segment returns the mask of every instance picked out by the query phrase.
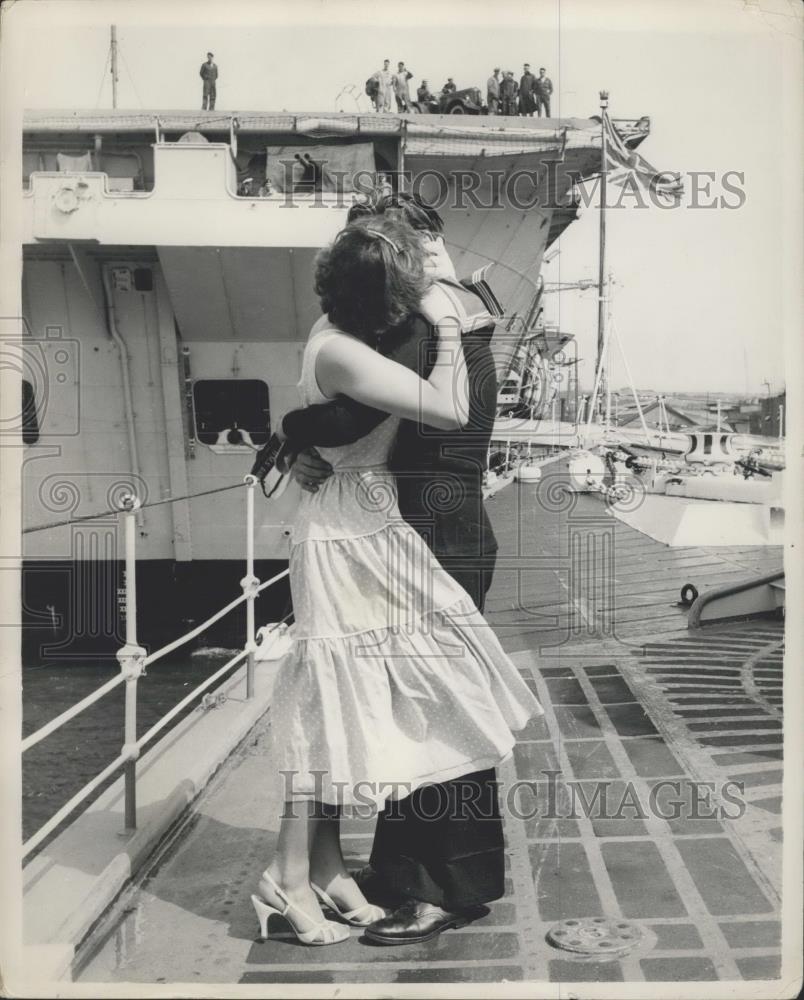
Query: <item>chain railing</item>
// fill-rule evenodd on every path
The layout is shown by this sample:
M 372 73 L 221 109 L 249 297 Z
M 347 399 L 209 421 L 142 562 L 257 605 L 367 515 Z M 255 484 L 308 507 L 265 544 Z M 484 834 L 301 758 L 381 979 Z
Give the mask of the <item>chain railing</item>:
M 124 832 L 133 832 L 137 825 L 137 761 L 145 746 L 155 739 L 183 710 L 241 662 L 246 661 L 246 699 L 254 698 L 256 653 L 255 602 L 258 595 L 288 575 L 288 569 L 261 583 L 254 573 L 254 504 L 256 477 L 245 476 L 246 498 L 246 574 L 240 582 L 242 594 L 184 635 L 149 654 L 138 642 L 136 568 L 136 514 L 142 504 L 134 494 L 124 498 L 118 515 L 123 521 L 125 545 L 125 594 L 126 628 L 124 645 L 117 651 L 120 673 L 23 740 L 22 752 L 29 750 L 125 682 L 124 735 L 120 754 L 87 783 L 22 845 L 22 858 L 29 855 L 111 776 L 121 769 L 124 777 Z M 194 639 L 206 629 L 244 602 L 246 606 L 246 632 L 244 648 L 195 688 L 137 739 L 137 703 L 138 683 L 146 668 Z

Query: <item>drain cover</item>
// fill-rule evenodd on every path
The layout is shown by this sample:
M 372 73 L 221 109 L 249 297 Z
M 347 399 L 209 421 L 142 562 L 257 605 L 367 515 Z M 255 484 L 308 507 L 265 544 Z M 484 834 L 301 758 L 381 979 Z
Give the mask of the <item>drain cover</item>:
M 555 947 L 578 954 L 600 956 L 607 954 L 621 954 L 629 951 L 643 940 L 643 931 L 636 925 L 628 921 L 597 918 L 569 919 L 560 922 L 552 927 L 547 935 L 547 940 Z

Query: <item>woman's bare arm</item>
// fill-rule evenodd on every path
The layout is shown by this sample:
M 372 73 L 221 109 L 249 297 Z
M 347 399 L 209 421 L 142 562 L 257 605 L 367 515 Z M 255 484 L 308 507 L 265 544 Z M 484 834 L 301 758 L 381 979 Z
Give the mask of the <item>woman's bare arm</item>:
M 359 402 L 402 418 L 412 420 L 441 429 L 450 430 L 464 427 L 468 420 L 468 398 L 467 375 L 461 344 L 459 323 L 455 317 L 443 316 L 437 324 L 437 345 L 435 363 L 430 377 L 425 381 L 405 367 L 384 357 L 357 339 L 346 335 L 330 337 L 321 347 L 316 358 L 316 378 L 322 392 L 329 397 L 344 394 Z

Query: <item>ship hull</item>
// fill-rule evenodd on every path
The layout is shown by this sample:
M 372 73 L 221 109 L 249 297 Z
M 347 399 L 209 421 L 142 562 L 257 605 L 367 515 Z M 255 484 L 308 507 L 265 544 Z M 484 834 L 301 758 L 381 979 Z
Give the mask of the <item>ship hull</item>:
M 23 661 L 27 668 L 69 663 L 110 662 L 125 641 L 126 619 L 123 597 L 124 563 L 119 560 L 26 560 L 23 565 Z M 186 564 L 172 559 L 144 560 L 137 565 L 138 610 L 138 643 L 151 652 L 202 624 L 225 603 L 240 596 L 244 567 L 239 559 L 198 559 Z M 172 655 L 181 659 L 187 656 L 188 649 L 211 648 L 241 649 L 246 639 L 245 609 L 243 604 L 202 632 L 189 646 Z M 282 620 L 290 612 L 290 593 L 286 577 L 259 595 L 254 608 L 258 625 Z M 280 560 L 257 560 L 254 571 L 262 581 L 281 573 L 288 565 Z

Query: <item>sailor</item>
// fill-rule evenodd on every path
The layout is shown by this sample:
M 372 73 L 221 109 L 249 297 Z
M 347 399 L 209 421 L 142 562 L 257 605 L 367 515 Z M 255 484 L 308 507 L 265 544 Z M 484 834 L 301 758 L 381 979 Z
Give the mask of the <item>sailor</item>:
M 500 95 L 500 68 L 494 68 L 492 76 L 490 76 L 487 82 L 487 106 L 489 115 L 496 115 L 499 113 Z
M 434 113 L 438 112 L 438 102 L 436 98 L 429 90 L 428 81 L 423 79 L 417 90 L 417 100 L 420 107 L 420 111 Z
M 535 82 L 535 76 L 531 73 L 529 64 L 524 64 L 523 71 L 519 86 L 519 112 L 521 116 L 531 116 L 536 109 L 536 106 L 533 94 L 533 89 Z
M 410 97 L 408 81 L 412 78 L 413 74 L 406 68 L 404 62 L 400 61 L 398 64 L 398 70 L 393 76 L 393 86 L 398 112 L 405 112 L 410 110 Z
M 373 77 L 378 82 L 378 87 L 373 98 L 376 112 L 389 112 L 392 110 L 391 99 L 393 87 L 393 80 L 394 76 L 390 70 L 390 60 L 384 59 L 382 69 L 376 71 Z
M 551 80 L 546 75 L 546 69 L 542 66 L 539 71 L 539 77 L 535 79 L 533 87 L 535 107 L 539 117 L 542 117 L 542 107 L 545 111 L 545 117 L 551 117 L 550 102 L 550 98 L 553 91 L 553 85 Z
M 203 81 L 202 104 L 202 110 L 214 110 L 216 99 L 216 81 L 218 77 L 218 69 L 213 60 L 213 53 L 207 52 L 207 61 L 201 65 L 200 71 L 200 75 Z
M 517 102 L 518 86 L 512 71 L 506 71 L 500 85 L 501 109 L 502 115 L 509 116 L 517 115 Z

